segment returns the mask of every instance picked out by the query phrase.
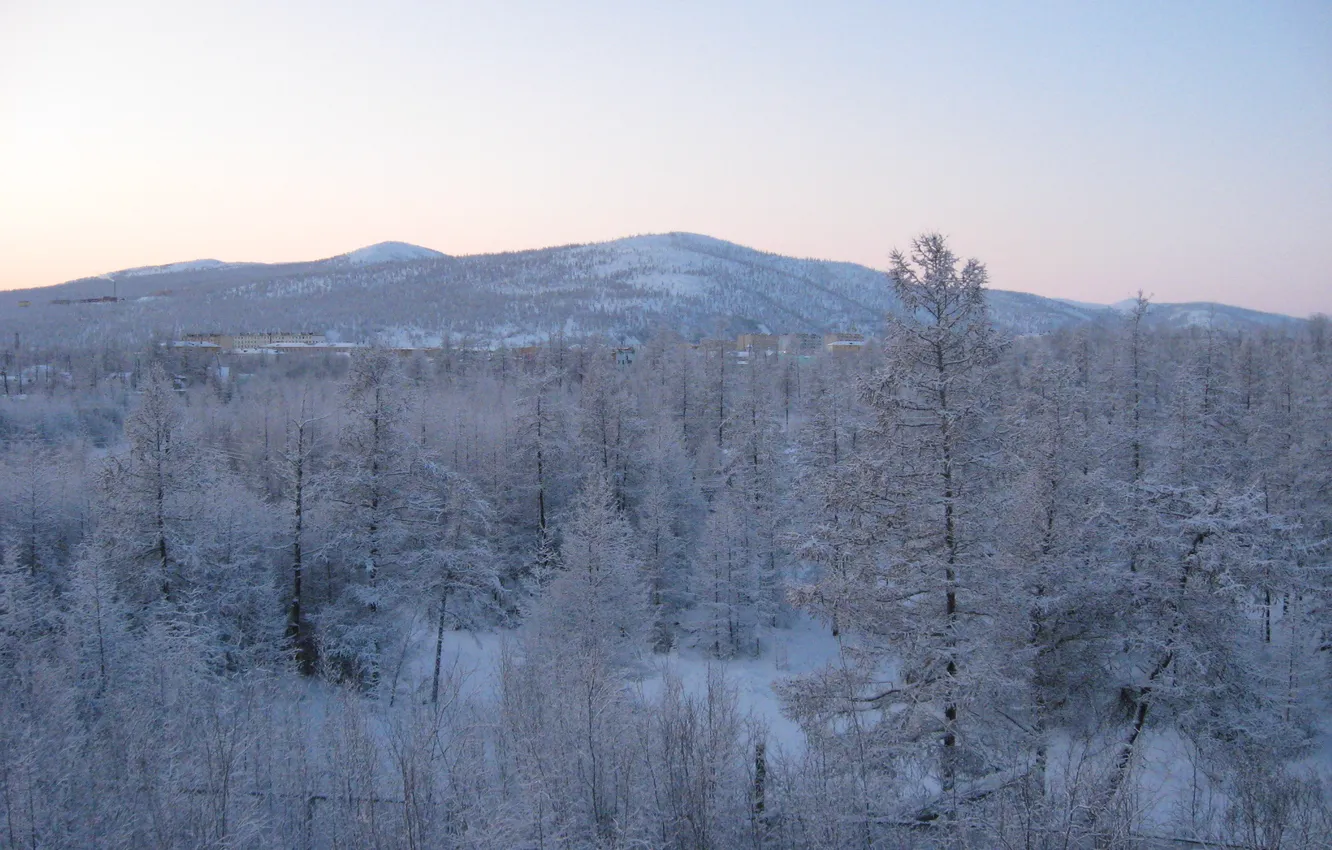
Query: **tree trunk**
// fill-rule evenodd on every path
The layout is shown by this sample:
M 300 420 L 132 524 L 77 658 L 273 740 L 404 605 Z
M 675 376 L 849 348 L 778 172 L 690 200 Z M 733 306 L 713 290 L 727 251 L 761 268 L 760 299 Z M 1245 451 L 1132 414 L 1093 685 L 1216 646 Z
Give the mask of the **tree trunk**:
M 447 589 L 442 596 L 437 624 L 437 631 L 435 647 L 431 697 L 431 704 L 437 706 L 441 673 L 442 652 L 446 622 L 446 610 L 448 595 Z

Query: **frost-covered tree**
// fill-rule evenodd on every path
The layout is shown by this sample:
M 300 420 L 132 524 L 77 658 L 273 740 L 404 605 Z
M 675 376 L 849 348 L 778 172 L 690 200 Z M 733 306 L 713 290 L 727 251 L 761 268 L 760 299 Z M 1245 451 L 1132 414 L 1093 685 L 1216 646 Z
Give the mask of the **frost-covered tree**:
M 337 604 L 325 610 L 320 634 L 325 665 L 332 665 L 338 676 L 369 683 L 377 680 L 382 654 L 397 631 L 395 609 L 407 584 L 429 551 L 419 532 L 433 533 L 431 522 L 437 511 L 437 493 L 428 486 L 418 442 L 408 430 L 409 389 L 403 379 L 396 353 L 370 349 L 353 357 L 343 389 L 344 408 L 338 441 L 324 486 L 333 507 L 333 533 L 324 547 L 324 556 L 342 571 L 336 582 Z
M 642 485 L 633 513 L 641 546 L 641 558 L 652 621 L 651 637 L 654 648 L 665 651 L 675 643 L 679 620 L 689 602 L 691 527 L 701 512 L 701 495 L 691 475 L 692 464 L 683 446 L 676 421 L 662 417 L 646 433 L 639 462 Z
M 517 379 L 517 394 L 513 414 L 511 461 L 515 464 L 519 480 L 514 488 L 520 493 L 530 494 L 522 503 L 524 509 L 515 520 L 540 532 L 546 531 L 555 512 L 561 508 L 569 452 L 568 413 L 565 399 L 559 385 L 562 377 L 554 368 L 544 367 Z
M 988 549 L 996 518 L 985 487 L 993 414 L 984 381 L 999 349 L 984 308 L 986 268 L 975 259 L 962 264 L 938 234 L 915 239 L 910 257 L 895 251 L 889 276 L 903 313 L 893 319 L 883 367 L 865 382 L 863 395 L 875 418 L 857 459 L 864 488 L 847 495 L 874 519 L 865 525 L 871 537 L 854 569 L 798 593 L 798 598 L 817 611 L 837 611 L 845 637 L 847 673 L 810 677 L 791 691 L 793 701 L 813 719 L 821 714 L 814 706 L 845 699 L 850 710 L 872 709 L 877 715 L 871 723 L 884 745 L 910 746 L 916 756 L 933 762 L 945 810 L 955 810 L 958 776 L 979 768 L 965 724 L 992 668 L 996 647 L 991 638 L 995 584 Z M 813 540 L 805 548 L 826 551 L 839 543 Z
M 294 654 L 299 669 L 308 676 L 315 672 L 317 661 L 317 646 L 307 607 L 307 566 L 309 562 L 306 539 L 312 497 L 319 472 L 316 466 L 320 448 L 320 422 L 327 417 L 315 413 L 308 393 L 302 393 L 298 408 L 286 423 L 284 445 L 277 454 L 289 524 L 286 536 L 290 560 L 290 598 L 287 604 L 286 637 Z
M 616 505 L 612 486 L 603 472 L 594 468 L 572 506 L 561 549 L 561 569 L 531 613 L 519 657 L 512 660 L 501 673 L 502 700 L 510 727 L 523 754 L 516 769 L 550 801 L 550 808 L 539 807 L 532 815 L 538 832 L 550 829 L 577 844 L 623 836 L 625 813 L 621 784 L 628 780 L 623 744 L 630 718 L 625 686 L 627 672 L 645 647 L 648 626 L 646 595 L 635 553 L 633 530 Z
M 498 582 L 492 540 L 493 510 L 470 482 L 461 476 L 435 468 L 435 485 L 439 492 L 438 516 L 434 518 L 439 527 L 425 556 L 421 574 L 427 581 L 427 595 L 437 601 L 434 661 L 431 688 L 431 702 L 436 705 L 439 701 L 443 647 L 446 628 L 451 622 L 461 627 L 472 627 L 486 622 L 488 613 L 493 615 L 493 601 Z
M 630 474 L 630 462 L 639 434 L 639 423 L 621 375 L 617 373 L 609 352 L 599 349 L 593 351 L 585 369 L 576 411 L 577 451 L 584 469 L 596 468 L 611 484 L 619 505 L 625 506 Z
M 103 466 L 98 484 L 97 517 L 99 541 L 130 595 L 142 603 L 158 601 L 178 606 L 190 591 L 206 504 L 205 493 L 212 469 L 189 431 L 184 409 L 173 382 L 159 364 L 152 365 L 137 402 L 125 422 L 126 451 L 110 455 Z
M 647 592 L 642 577 L 634 530 L 618 506 L 609 478 L 600 471 L 591 472 L 570 509 L 570 518 L 564 529 L 560 555 L 561 571 L 549 587 L 534 623 L 550 640 L 569 641 L 567 648 L 576 657 L 595 660 L 599 664 L 626 663 L 642 648 L 646 633 Z
M 77 468 L 72 466 L 78 459 L 55 447 L 30 440 L 19 440 L 10 445 L 0 457 L 0 517 L 0 531 L 15 549 L 19 564 L 35 578 L 40 574 L 48 582 L 58 581 L 72 554 L 83 512 L 77 497 Z

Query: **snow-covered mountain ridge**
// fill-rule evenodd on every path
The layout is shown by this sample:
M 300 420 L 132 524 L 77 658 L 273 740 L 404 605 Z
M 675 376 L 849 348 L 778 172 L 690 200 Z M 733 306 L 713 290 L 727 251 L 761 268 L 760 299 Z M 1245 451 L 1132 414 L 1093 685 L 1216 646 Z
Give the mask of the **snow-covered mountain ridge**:
M 106 337 L 128 340 L 187 331 L 327 330 L 344 339 L 366 339 L 384 333 L 423 339 L 447 335 L 479 342 L 521 344 L 559 333 L 640 341 L 665 328 L 691 338 L 752 332 L 819 332 L 854 328 L 876 334 L 897 305 L 884 272 L 851 263 L 785 257 L 696 234 L 672 233 L 630 237 L 610 242 L 485 255 L 453 256 L 404 243 L 382 243 L 325 260 L 282 264 L 196 262 L 114 273 L 120 304 L 54 305 L 52 301 L 110 296 L 108 275 L 33 290 L 0 292 L 0 330 L 38 331 L 54 339 Z M 1010 333 L 1039 333 L 1086 322 L 1118 320 L 1114 307 L 1071 302 L 1018 292 L 991 290 L 990 307 L 995 322 Z M 1295 321 L 1289 317 L 1214 304 L 1153 305 L 1152 321 L 1174 325 L 1203 324 L 1231 328 L 1273 326 Z M 20 300 L 32 303 L 21 312 L 14 309 Z
M 139 267 L 121 270 L 103 275 L 109 279 L 116 279 L 177 273 L 217 269 L 235 265 L 214 259 L 200 259 L 200 260 L 172 263 L 163 265 Z

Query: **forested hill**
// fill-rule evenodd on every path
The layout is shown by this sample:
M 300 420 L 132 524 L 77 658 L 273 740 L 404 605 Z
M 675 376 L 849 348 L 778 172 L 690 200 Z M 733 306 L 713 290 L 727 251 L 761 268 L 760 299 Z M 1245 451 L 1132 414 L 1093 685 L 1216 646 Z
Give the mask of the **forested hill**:
M 207 330 L 232 332 L 299 329 L 330 332 L 343 340 L 364 341 L 378 336 L 396 344 L 432 344 L 447 334 L 487 344 L 526 344 L 560 332 L 570 336 L 596 335 L 618 340 L 642 340 L 665 328 L 691 338 L 747 332 L 819 332 L 853 327 L 876 334 L 886 313 L 897 306 L 883 272 L 855 264 L 783 257 L 695 234 L 675 233 L 627 238 L 611 242 L 457 258 L 403 243 L 384 243 L 320 261 L 282 264 L 238 263 L 203 260 L 127 270 L 43 288 L 0 293 L 0 335 L 9 340 L 15 331 L 52 343 L 135 343 L 154 335 Z M 1024 293 L 992 290 L 988 298 L 994 323 L 1012 333 L 1040 332 L 1112 317 L 1116 308 L 1068 302 Z M 1205 324 L 1230 328 L 1288 324 L 1289 317 L 1212 304 L 1154 305 L 1151 321 L 1170 325 Z M 126 299 L 113 303 L 51 303 L 108 297 Z

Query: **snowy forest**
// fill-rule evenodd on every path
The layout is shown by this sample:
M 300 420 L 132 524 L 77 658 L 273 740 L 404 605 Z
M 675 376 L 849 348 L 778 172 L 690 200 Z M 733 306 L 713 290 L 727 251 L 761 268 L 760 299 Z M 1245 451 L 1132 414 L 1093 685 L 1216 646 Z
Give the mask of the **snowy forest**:
M 1123 315 L 1038 335 L 1006 337 L 986 317 L 986 268 L 928 234 L 894 257 L 881 285 L 900 303 L 883 336 L 855 354 L 790 357 L 693 345 L 665 332 L 642 344 L 629 365 L 592 340 L 552 340 L 531 357 L 460 350 L 408 356 L 386 350 L 231 361 L 152 343 L 86 345 L 55 353 L 45 374 L 0 398 L 0 846 L 16 848 L 837 848 L 1332 847 L 1332 330 L 1326 317 L 1259 330 L 1153 326 L 1147 296 Z

